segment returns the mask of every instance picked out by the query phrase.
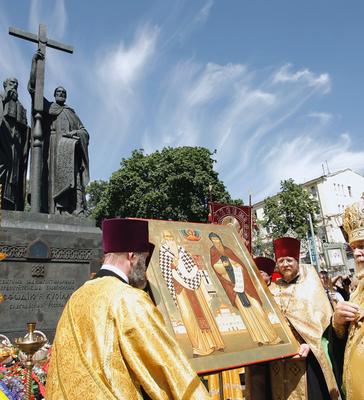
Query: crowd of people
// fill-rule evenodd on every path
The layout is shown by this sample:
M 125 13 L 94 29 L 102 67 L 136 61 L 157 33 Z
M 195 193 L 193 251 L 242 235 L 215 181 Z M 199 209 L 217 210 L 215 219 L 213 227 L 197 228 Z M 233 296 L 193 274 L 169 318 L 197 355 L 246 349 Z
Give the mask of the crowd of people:
M 291 359 L 275 361 L 259 367 L 255 365 L 249 375 L 249 398 L 257 400 L 268 399 L 336 399 L 359 400 L 364 399 L 364 381 L 361 375 L 361 369 L 364 364 L 364 331 L 363 327 L 364 311 L 364 202 L 360 201 L 347 208 L 344 214 L 344 227 L 348 235 L 355 262 L 355 273 L 353 277 L 338 275 L 332 278 L 327 270 L 321 270 L 317 276 L 316 272 L 311 266 L 299 265 L 299 240 L 292 238 L 281 238 L 274 241 L 275 261 L 265 257 L 256 257 L 255 261 L 264 281 L 269 287 L 278 305 L 285 316 L 293 333 L 300 344 L 298 356 Z M 275 269 L 281 276 L 272 283 L 272 276 Z
M 147 221 L 115 218 L 103 222 L 104 264 L 94 278 L 86 283 L 71 296 L 58 323 L 48 375 L 46 398 L 50 400 L 67 399 L 209 399 L 210 395 L 202 382 L 191 367 L 186 357 L 175 340 L 168 332 L 162 316 L 147 293 L 142 290 L 147 283 L 146 271 L 153 246 L 149 241 Z M 300 241 L 289 236 L 274 240 L 275 261 L 261 256 L 254 260 L 299 345 L 296 355 L 290 358 L 277 360 L 248 368 L 249 381 L 246 396 L 251 399 L 293 400 L 300 399 L 316 400 L 337 399 L 358 400 L 364 399 L 364 381 L 361 375 L 364 358 L 364 334 L 363 330 L 364 308 L 364 206 L 353 205 L 345 214 L 345 227 L 352 247 L 356 265 L 357 289 L 352 294 L 348 293 L 348 279 L 341 279 L 343 286 L 336 290 L 339 278 L 333 281 L 326 270 L 318 274 L 314 268 L 300 263 Z M 272 280 L 273 270 L 279 272 L 279 279 Z

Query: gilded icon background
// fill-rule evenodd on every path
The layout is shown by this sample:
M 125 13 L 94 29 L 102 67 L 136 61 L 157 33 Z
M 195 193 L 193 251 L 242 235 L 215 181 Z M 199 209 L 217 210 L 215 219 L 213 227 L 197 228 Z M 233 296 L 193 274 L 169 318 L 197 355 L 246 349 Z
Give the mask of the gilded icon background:
M 196 371 L 201 373 L 232 368 L 259 361 L 278 358 L 296 353 L 298 346 L 287 325 L 255 267 L 251 257 L 234 228 L 229 226 L 150 220 L 149 225 L 150 241 L 156 246 L 147 272 L 154 298 L 170 329 L 189 358 Z

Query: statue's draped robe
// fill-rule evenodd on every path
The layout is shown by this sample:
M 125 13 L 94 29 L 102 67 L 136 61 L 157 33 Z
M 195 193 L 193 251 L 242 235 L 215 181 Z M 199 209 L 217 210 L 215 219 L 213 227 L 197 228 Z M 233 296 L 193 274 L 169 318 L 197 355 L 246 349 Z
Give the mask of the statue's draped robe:
M 66 105 L 62 106 L 56 103 L 50 103 L 45 99 L 45 109 L 47 118 L 44 124 L 44 136 L 43 159 L 42 184 L 43 191 L 42 196 L 42 207 L 43 211 L 51 213 L 59 212 L 78 213 L 85 209 L 85 189 L 89 181 L 89 162 L 88 151 L 89 135 L 74 110 Z
M 203 285 L 198 269 L 191 256 L 181 245 L 177 247 L 178 254 L 174 254 L 172 250 L 167 244 L 163 244 L 160 248 L 159 258 L 161 270 L 167 286 L 173 299 L 180 313 L 184 325 L 193 348 L 193 354 L 203 356 L 224 348 L 223 340 L 214 317 L 209 307 L 207 290 Z
M 253 341 L 258 344 L 278 344 L 280 340 L 266 314 L 262 307 L 260 298 L 252 282 L 248 272 L 242 261 L 228 247 L 224 246 L 224 254 L 220 253 L 214 245 L 210 250 L 210 256 L 211 264 L 232 305 L 238 309 L 246 327 Z M 230 277 L 227 272 L 227 268 L 234 268 L 238 268 L 242 271 L 242 275 L 244 288 L 243 292 L 237 291 L 236 283 L 234 277 Z
M 2 208 L 21 211 L 24 210 L 26 183 L 26 176 L 29 148 L 29 144 L 30 136 L 26 116 L 26 111 L 19 101 L 11 100 L 4 102 L 5 94 L 0 92 L 0 183 L 2 186 Z
M 354 322 L 350 323 L 348 332 L 348 336 L 346 344 L 344 358 L 343 381 L 343 387 L 347 400 L 351 400 L 364 399 L 364 380 L 363 376 L 364 360 L 364 275 L 360 280 L 357 288 L 350 298 L 350 302 L 357 304 L 360 308 L 360 317 Z
M 287 283 L 281 279 L 272 283 L 269 287 L 278 305 L 287 319 L 292 331 L 299 343 L 307 343 L 310 347 L 310 353 L 306 360 L 299 358 L 271 362 L 272 400 L 296 400 L 301 399 L 320 400 L 319 394 L 313 394 L 327 391 L 325 386 L 318 388 L 317 385 L 326 385 L 332 399 L 338 399 L 339 393 L 329 359 L 324 348 L 324 333 L 330 324 L 332 309 L 328 299 L 317 274 L 312 266 L 300 266 L 300 274 L 293 282 Z
M 53 346 L 46 388 L 46 400 L 131 400 L 143 398 L 142 391 L 152 400 L 189 399 L 201 400 L 210 398 L 205 388 L 189 364 L 181 349 L 167 331 L 162 316 L 146 293 L 127 284 L 113 276 L 105 276 L 87 282 L 71 296 L 59 321 Z

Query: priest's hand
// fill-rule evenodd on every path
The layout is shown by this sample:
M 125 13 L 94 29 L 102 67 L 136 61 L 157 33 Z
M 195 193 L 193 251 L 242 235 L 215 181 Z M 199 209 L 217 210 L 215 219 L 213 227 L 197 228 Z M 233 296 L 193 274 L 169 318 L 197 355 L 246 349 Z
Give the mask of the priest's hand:
M 299 348 L 298 353 L 297 355 L 292 358 L 298 358 L 302 357 L 306 358 L 308 355 L 310 351 L 310 348 L 308 344 L 304 343 L 302 343 Z
M 346 323 L 355 321 L 359 315 L 359 308 L 356 304 L 344 301 L 342 301 L 337 303 L 334 313 L 333 318 L 333 323 L 335 328 L 335 325 L 345 325 Z

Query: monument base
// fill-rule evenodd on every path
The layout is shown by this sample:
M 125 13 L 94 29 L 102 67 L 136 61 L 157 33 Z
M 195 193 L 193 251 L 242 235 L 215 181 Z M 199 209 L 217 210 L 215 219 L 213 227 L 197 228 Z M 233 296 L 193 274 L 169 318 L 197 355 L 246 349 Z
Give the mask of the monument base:
M 2 210 L 1 215 L 0 240 L 0 251 L 7 254 L 7 258 L 0 263 L 0 292 L 5 298 L 0 305 L 0 333 L 7 335 L 11 340 L 16 337 L 24 335 L 27 322 L 36 322 L 38 329 L 43 331 L 49 339 L 53 339 L 58 320 L 70 295 L 87 280 L 90 279 L 91 265 L 102 256 L 101 231 L 92 219 L 58 215 L 53 215 Z

